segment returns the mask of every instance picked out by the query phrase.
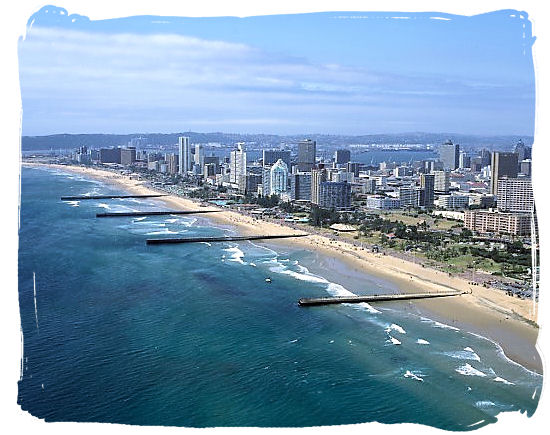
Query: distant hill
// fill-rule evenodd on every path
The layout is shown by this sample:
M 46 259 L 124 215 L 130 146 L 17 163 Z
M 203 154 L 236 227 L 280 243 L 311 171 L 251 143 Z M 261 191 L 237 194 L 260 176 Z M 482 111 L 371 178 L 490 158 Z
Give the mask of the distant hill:
M 158 133 L 149 134 L 141 133 L 121 135 L 113 134 L 60 134 L 44 136 L 22 136 L 22 149 L 25 151 L 57 149 L 71 149 L 83 146 L 96 148 L 103 147 L 126 146 L 132 138 L 145 137 L 148 145 L 172 145 L 177 144 L 179 136 L 189 136 L 192 143 L 218 143 L 226 145 L 231 145 L 237 142 L 254 142 L 260 147 L 278 146 L 282 143 L 294 143 L 305 138 L 316 140 L 319 146 L 329 148 L 354 144 L 440 144 L 449 139 L 456 143 L 473 148 L 484 147 L 500 149 L 511 149 L 520 138 L 527 145 L 531 145 L 533 141 L 533 136 L 481 136 L 446 133 L 428 133 L 418 132 L 394 134 L 378 134 L 357 136 L 309 134 L 283 136 L 262 134 L 233 134 L 217 132 L 211 133 L 183 132 L 185 133 L 170 133 L 166 134 Z

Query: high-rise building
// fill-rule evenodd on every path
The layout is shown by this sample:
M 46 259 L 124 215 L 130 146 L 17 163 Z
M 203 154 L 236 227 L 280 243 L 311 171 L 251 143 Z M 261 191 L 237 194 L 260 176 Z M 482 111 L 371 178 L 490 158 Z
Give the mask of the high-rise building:
M 443 164 L 442 162 L 438 160 L 434 161 L 435 160 L 430 160 L 425 162 L 425 173 L 430 173 L 434 171 L 443 170 Z
M 534 208 L 534 202 L 532 184 L 531 179 L 527 178 L 512 178 L 504 177 L 498 180 L 497 195 L 497 206 L 499 210 L 514 212 L 533 212 Z
M 440 194 L 448 194 L 450 187 L 450 175 L 449 171 L 433 171 L 434 179 L 434 191 Z
M 339 149 L 335 151 L 334 156 L 334 162 L 337 164 L 346 164 L 351 161 L 351 154 L 350 150 L 344 149 Z
M 439 149 L 439 153 L 440 159 L 443 163 L 443 168 L 453 170 L 459 168 L 459 160 L 460 148 L 458 144 L 453 144 L 451 140 L 447 140 L 444 144 L 440 145 Z
M 192 170 L 192 161 L 193 163 L 191 149 L 189 141 L 189 137 L 181 136 L 183 137 L 179 137 L 179 175 L 185 175 Z
M 246 180 L 245 193 L 251 195 L 256 195 L 258 192 L 258 186 L 262 184 L 262 175 L 260 174 L 247 174 L 246 176 Z
M 479 157 L 481 158 L 481 166 L 483 167 L 487 166 L 491 164 L 491 153 L 490 151 L 486 149 L 482 149 L 479 153 Z
M 533 162 L 529 159 L 527 159 L 520 162 L 520 174 L 525 175 L 523 176 L 531 177 L 532 163 Z
M 324 181 L 320 183 L 319 192 L 319 207 L 327 209 L 344 210 L 351 208 L 351 184 L 346 182 L 334 182 Z
M 286 165 L 290 171 L 291 165 L 291 155 L 290 151 L 286 150 L 263 150 L 262 154 L 263 162 L 263 166 L 270 166 L 277 162 L 280 158 Z
M 315 164 L 316 160 L 316 142 L 310 139 L 306 139 L 298 142 L 297 170 L 300 172 L 307 172 L 311 171 Z
M 509 178 L 516 178 L 518 174 L 518 156 L 516 153 L 504 152 L 493 152 L 491 156 L 491 170 L 490 191 L 492 195 L 497 195 L 498 187 L 498 180 L 506 175 Z
M 295 173 L 290 175 L 290 196 L 292 200 L 302 200 L 311 201 L 312 187 L 311 189 L 312 178 L 312 174 L 308 172 L 303 173 Z
M 400 207 L 408 207 L 417 208 L 421 206 L 424 199 L 425 192 L 420 188 L 413 185 L 409 186 L 402 186 L 398 188 L 398 196 L 400 203 Z
M 427 208 L 432 208 L 434 204 L 435 179 L 435 174 L 420 174 L 420 184 L 424 191 L 424 202 L 422 205 Z
M 360 167 L 360 163 L 354 162 L 348 162 L 347 165 L 347 171 L 354 174 L 355 178 L 359 176 Z
M 205 170 L 205 166 L 208 165 L 213 165 L 214 170 L 214 174 L 218 174 L 220 165 L 219 161 L 219 157 L 211 155 L 212 156 L 204 156 L 202 159 L 202 173 L 206 178 L 207 174 Z
M 202 169 L 202 167 L 204 163 L 203 159 L 204 157 L 204 149 L 202 144 L 195 144 L 194 163 L 194 164 L 199 165 Z
M 165 155 L 165 159 L 166 161 L 168 166 L 168 170 L 167 172 L 171 174 L 177 174 L 178 172 L 178 155 L 173 153 Z
M 101 163 L 116 163 L 120 164 L 121 162 L 121 148 L 101 148 L 99 151 L 100 154 L 99 159 Z
M 134 164 L 136 160 L 136 148 L 134 147 L 130 147 L 126 148 L 122 148 L 120 151 L 120 163 L 123 165 L 128 166 Z
M 530 159 L 531 157 L 531 147 L 526 146 L 521 139 L 520 139 L 515 146 L 514 151 L 518 156 L 518 161 L 520 162 L 526 159 Z
M 470 168 L 471 166 L 471 161 L 470 157 L 467 153 L 463 151 L 464 152 L 460 152 L 459 159 L 459 168 L 461 169 Z
M 326 169 L 322 168 L 316 169 L 311 169 L 311 202 L 314 204 L 319 205 L 320 201 L 320 187 L 321 183 L 327 181 L 327 173 Z
M 216 171 L 216 164 L 214 163 L 204 163 L 203 166 L 202 173 L 204 178 L 214 177 L 215 178 L 217 172 Z
M 246 156 L 245 147 L 244 143 L 237 143 L 237 149 L 230 152 L 230 183 L 239 183 L 240 178 L 246 175 Z
M 288 189 L 288 168 L 286 164 L 283 160 L 279 159 L 270 169 L 270 193 L 271 195 L 275 194 L 280 196 L 287 193 Z

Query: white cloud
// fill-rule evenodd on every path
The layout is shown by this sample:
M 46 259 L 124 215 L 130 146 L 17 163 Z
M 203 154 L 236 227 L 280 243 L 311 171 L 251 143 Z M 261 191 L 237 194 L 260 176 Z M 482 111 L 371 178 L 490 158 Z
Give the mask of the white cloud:
M 230 123 L 255 130 L 277 126 L 280 131 L 302 125 L 322 126 L 327 129 L 338 124 L 338 129 L 364 124 L 366 117 L 381 116 L 384 111 L 394 118 L 411 119 L 421 100 L 432 99 L 432 106 L 441 108 L 464 104 L 466 100 L 499 98 L 493 88 L 482 83 L 470 84 L 439 77 L 404 77 L 395 72 L 381 74 L 361 67 L 333 63 L 313 64 L 306 59 L 265 52 L 251 45 L 172 34 L 91 33 L 54 28 L 33 27 L 19 46 L 20 70 L 24 114 L 23 121 L 24 132 L 34 132 L 45 125 L 54 126 L 59 131 L 67 131 L 66 125 L 82 125 L 88 120 L 103 119 L 104 127 L 91 126 L 85 131 L 116 131 L 113 121 L 126 122 L 133 117 L 162 120 L 163 126 L 172 119 L 174 124 L 182 119 L 194 120 L 192 125 L 226 128 Z

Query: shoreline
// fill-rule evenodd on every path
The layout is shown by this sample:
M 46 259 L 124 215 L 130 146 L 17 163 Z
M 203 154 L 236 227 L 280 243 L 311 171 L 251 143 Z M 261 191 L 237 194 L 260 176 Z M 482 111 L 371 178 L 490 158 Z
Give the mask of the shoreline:
M 402 292 L 463 290 L 472 290 L 471 294 L 437 300 L 436 304 L 429 300 L 410 302 L 400 308 L 453 326 L 470 333 L 484 337 L 499 345 L 507 358 L 531 371 L 542 374 L 542 362 L 535 348 L 539 329 L 535 326 L 537 310 L 534 302 L 510 297 L 500 291 L 473 285 L 464 279 L 449 275 L 443 272 L 391 256 L 371 253 L 344 242 L 335 241 L 316 233 L 306 237 L 281 241 L 270 240 L 270 245 L 313 251 L 325 263 L 325 270 L 330 271 L 331 259 L 336 259 L 356 273 L 374 275 L 392 282 Z M 244 215 L 234 211 L 223 209 L 219 212 L 202 217 L 215 222 L 233 227 L 243 235 L 259 234 L 299 233 L 299 231 L 290 227 Z M 24 167 L 45 167 L 75 173 L 111 184 L 137 194 L 159 193 L 159 191 L 127 176 L 100 169 L 75 166 L 21 162 Z M 187 198 L 167 194 L 167 196 L 154 198 L 179 209 L 192 210 L 203 210 L 199 203 Z M 330 279 L 345 287 L 345 276 L 336 275 Z M 212 204 L 211 209 L 219 208 Z

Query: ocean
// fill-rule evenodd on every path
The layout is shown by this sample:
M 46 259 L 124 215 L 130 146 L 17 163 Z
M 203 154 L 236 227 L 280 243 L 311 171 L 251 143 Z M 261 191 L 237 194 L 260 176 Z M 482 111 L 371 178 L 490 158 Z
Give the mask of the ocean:
M 294 427 L 375 422 L 388 423 L 417 423 L 449 430 L 470 430 L 496 422 L 499 412 L 521 411 L 526 419 L 536 411 L 542 385 L 542 377 L 507 359 L 498 345 L 484 338 L 422 316 L 393 304 L 298 307 L 298 298 L 356 293 L 397 292 L 392 281 L 361 274 L 350 278 L 346 287 L 330 280 L 331 273 L 323 273 L 318 253 L 286 245 L 252 242 L 176 245 L 145 245 L 147 237 L 202 236 L 232 234 L 235 230 L 201 217 L 179 215 L 97 219 L 96 212 L 167 208 L 156 199 L 132 199 L 60 201 L 62 195 L 123 193 L 119 188 L 55 169 L 22 168 L 19 246 L 19 303 L 24 344 L 17 401 L 23 410 L 46 421 L 96 422 L 193 427 L 233 426 Z

